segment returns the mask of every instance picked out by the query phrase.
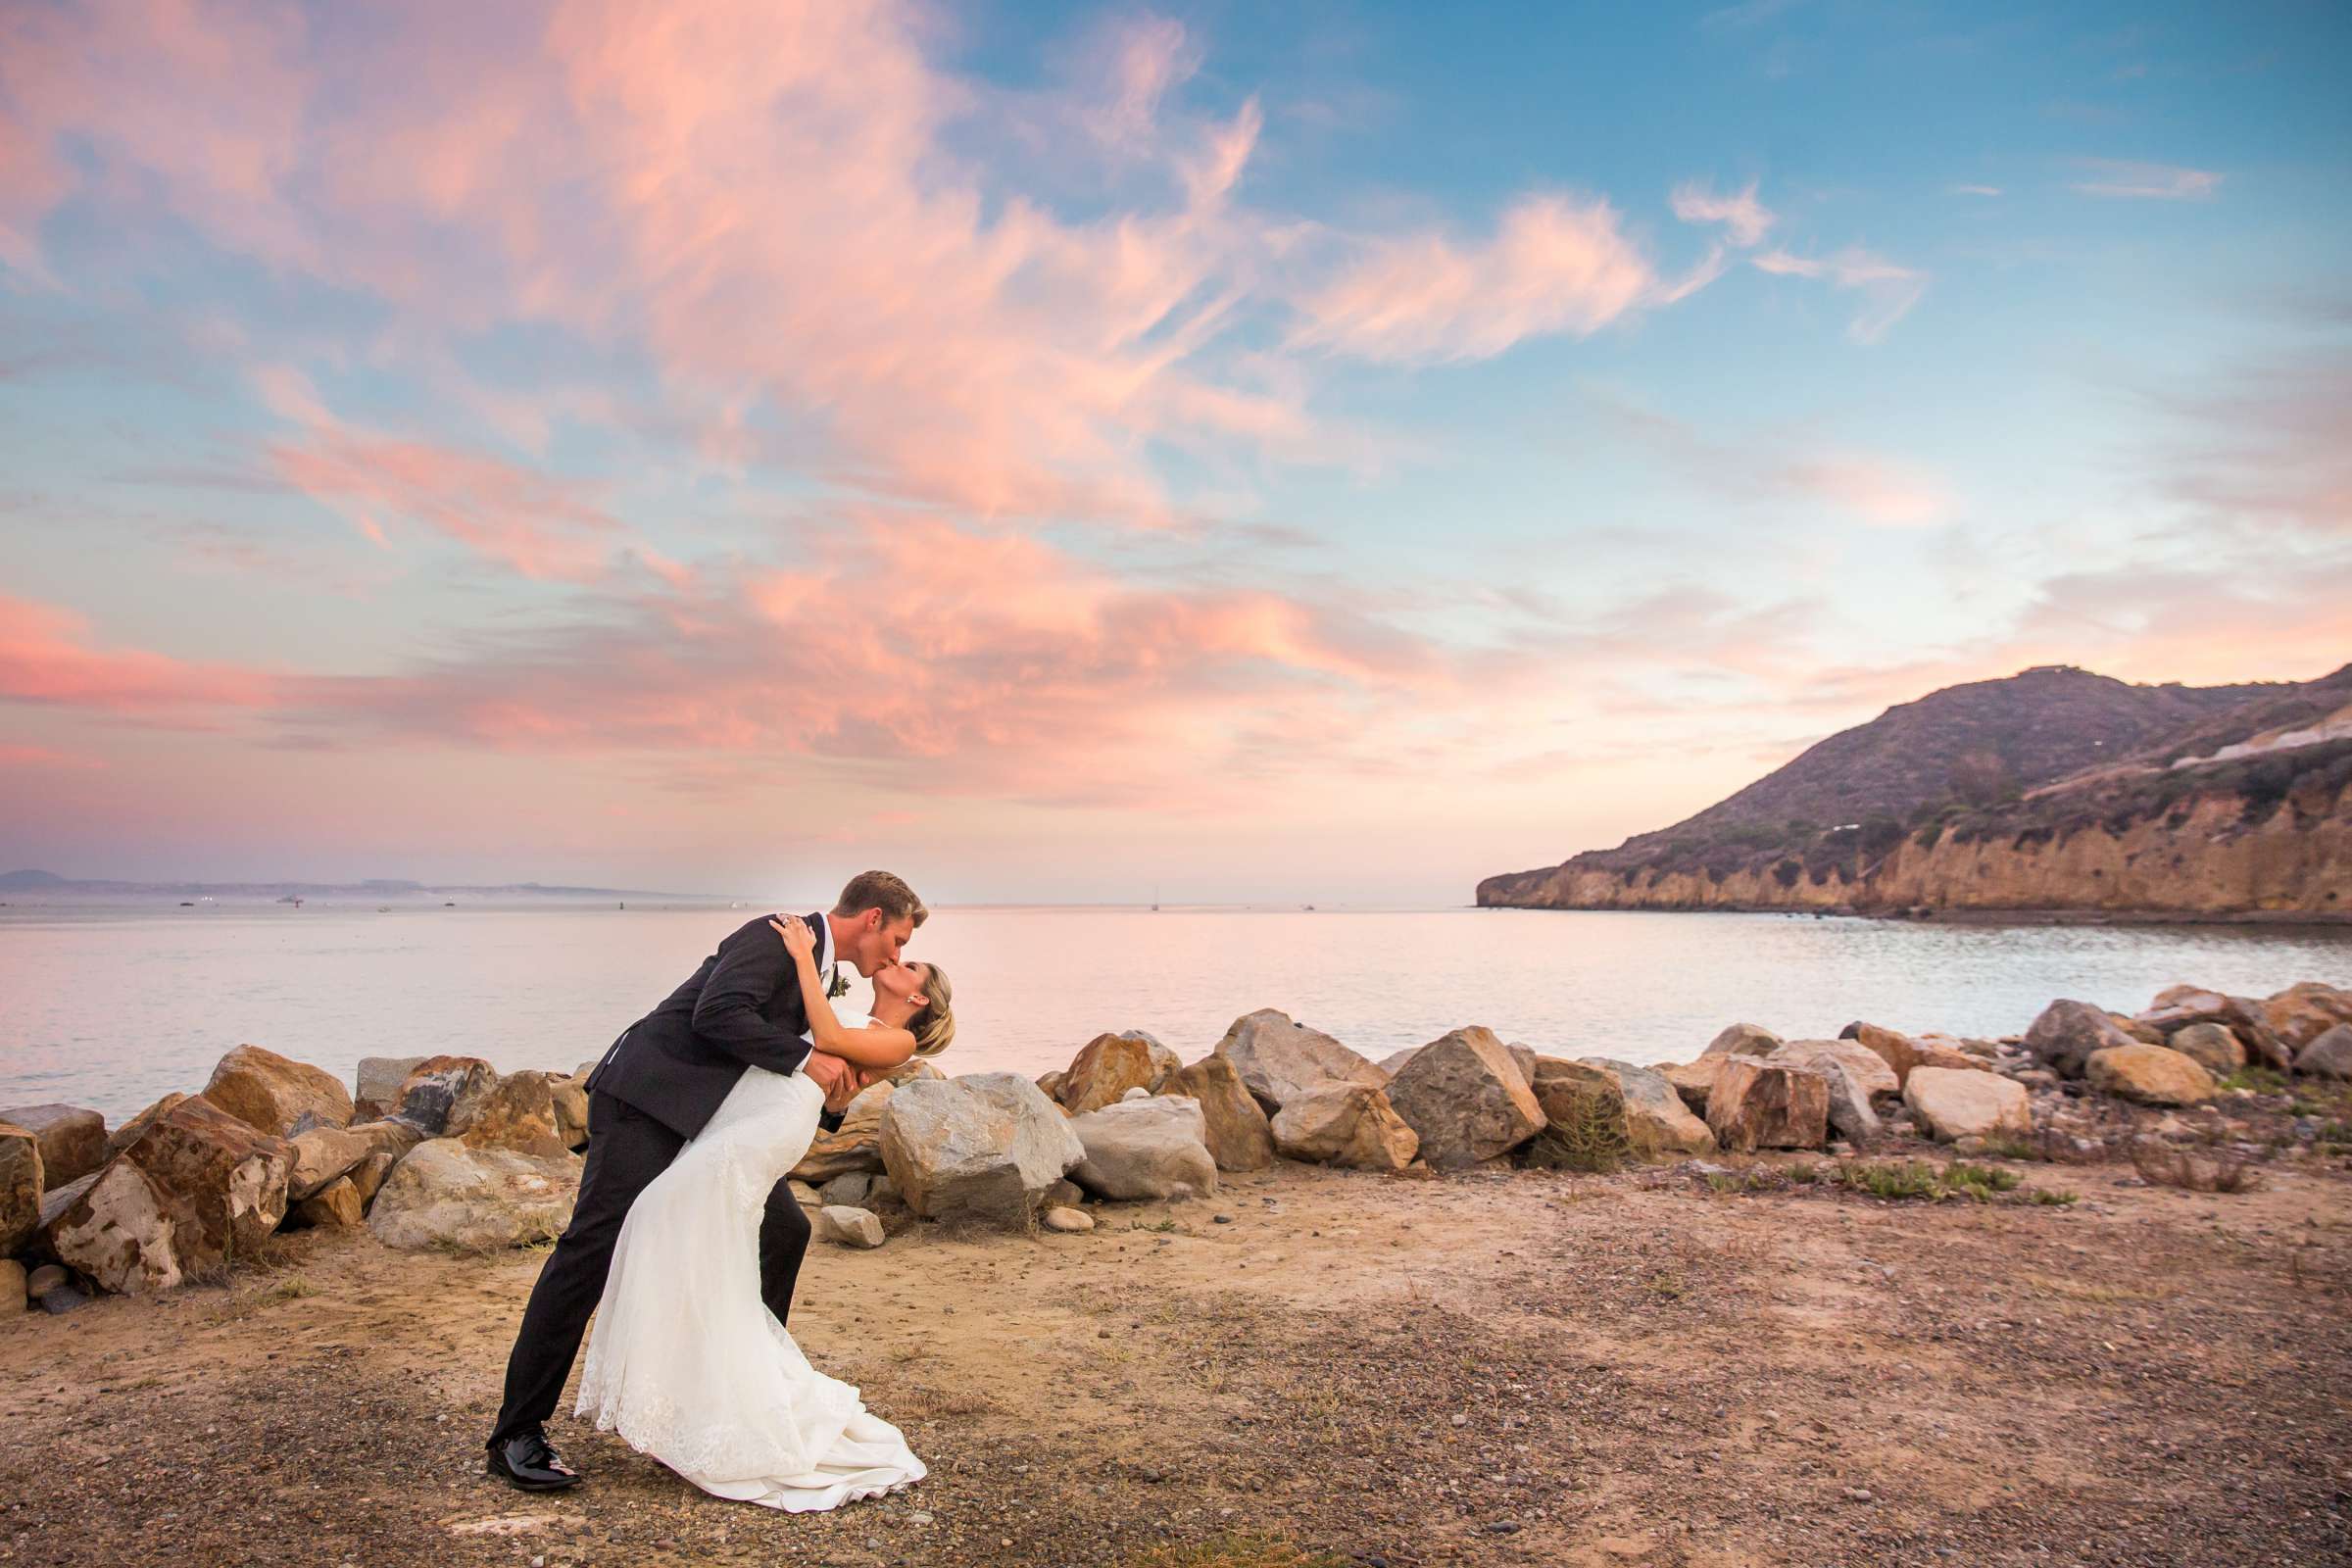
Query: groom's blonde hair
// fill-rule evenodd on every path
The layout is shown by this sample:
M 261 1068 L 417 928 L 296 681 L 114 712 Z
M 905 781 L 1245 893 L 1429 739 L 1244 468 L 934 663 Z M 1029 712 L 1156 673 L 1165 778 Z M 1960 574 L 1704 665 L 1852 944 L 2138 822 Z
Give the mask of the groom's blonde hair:
M 880 908 L 888 920 L 909 918 L 917 929 L 924 923 L 928 912 L 918 896 L 903 879 L 887 871 L 869 870 L 853 877 L 844 888 L 832 912 L 842 917 L 854 916 L 868 908 Z

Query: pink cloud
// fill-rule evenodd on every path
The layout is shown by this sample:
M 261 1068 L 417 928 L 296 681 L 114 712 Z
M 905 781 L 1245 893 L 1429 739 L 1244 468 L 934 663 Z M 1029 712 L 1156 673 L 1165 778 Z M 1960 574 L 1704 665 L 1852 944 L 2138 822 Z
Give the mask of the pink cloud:
M 1928 282 L 1926 273 L 1897 265 L 1858 247 L 1849 247 L 1824 260 L 1800 257 L 1784 250 L 1775 250 L 1753 258 L 1751 265 L 1768 273 L 1825 279 L 1841 289 L 1859 291 L 1865 302 L 1847 328 L 1849 337 L 1863 344 L 1876 344 L 1923 296 Z
M 1937 521 L 1949 512 L 1950 498 L 1938 480 L 1885 460 L 1841 454 L 1789 464 L 1778 470 L 1779 478 L 1794 491 L 1820 497 L 1868 521 L 1901 527 Z
M 1371 242 L 1352 267 L 1302 302 L 1298 340 L 1383 362 L 1439 363 L 1492 358 L 1530 336 L 1566 333 L 1589 335 L 1642 306 L 1661 285 L 1647 259 L 1622 231 L 1619 214 L 1605 201 L 1544 195 L 1523 201 L 1504 214 L 1492 240 L 1466 245 L 1436 231 Z
M 2104 159 L 2083 158 L 2074 161 L 2087 177 L 2073 183 L 2071 188 L 2083 194 L 2109 198 L 2179 201 L 2210 199 L 2218 191 L 2224 176 L 2218 172 L 2182 167 Z
M 1716 196 L 1711 187 L 1694 181 L 1677 185 L 1672 195 L 1672 208 L 1678 218 L 1688 222 L 1724 224 L 1734 244 L 1745 248 L 1760 243 L 1767 231 L 1777 222 L 1777 217 L 1757 200 L 1757 182 L 1751 181 L 1742 190 L 1728 196 Z
M 267 708 L 278 699 L 280 679 L 263 672 L 224 664 L 190 662 L 139 650 L 105 650 L 90 646 L 87 623 L 78 613 L 58 607 L 0 595 L 0 700 L 70 707 L 122 714 L 170 716 L 200 710 Z

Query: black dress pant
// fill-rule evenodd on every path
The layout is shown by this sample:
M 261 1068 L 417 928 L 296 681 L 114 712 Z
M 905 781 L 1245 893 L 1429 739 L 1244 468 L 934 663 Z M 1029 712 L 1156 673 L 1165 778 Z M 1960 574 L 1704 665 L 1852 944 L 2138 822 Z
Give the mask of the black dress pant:
M 573 1215 L 533 1287 L 510 1359 L 501 1413 L 488 1444 L 494 1447 L 524 1429 L 544 1423 L 556 1410 L 588 1323 L 602 1296 L 613 1250 L 625 1215 L 639 1193 L 674 1160 L 687 1140 L 661 1122 L 605 1093 L 590 1094 L 590 1139 Z M 798 1273 L 810 1237 L 809 1222 L 781 1180 L 768 1198 L 760 1235 L 762 1299 L 779 1321 L 787 1321 Z

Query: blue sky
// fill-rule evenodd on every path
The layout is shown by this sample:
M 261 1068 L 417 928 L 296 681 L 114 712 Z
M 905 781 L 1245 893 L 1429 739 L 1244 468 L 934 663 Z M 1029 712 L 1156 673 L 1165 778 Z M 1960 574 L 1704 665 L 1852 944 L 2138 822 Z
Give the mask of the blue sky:
M 659 16 L 567 0 L 504 9 L 32 4 L 0 20 L 0 858 L 87 875 L 526 877 L 759 892 L 814 864 L 893 863 L 942 899 L 1249 898 L 1459 900 L 1483 873 L 1556 859 L 1698 809 L 1828 733 L 1938 686 L 2064 661 L 2137 681 L 2311 678 L 2352 658 L 2352 370 L 2345 274 L 2352 25 L 2336 6 L 1970 8 L 1767 0 L 1729 8 L 707 4 Z

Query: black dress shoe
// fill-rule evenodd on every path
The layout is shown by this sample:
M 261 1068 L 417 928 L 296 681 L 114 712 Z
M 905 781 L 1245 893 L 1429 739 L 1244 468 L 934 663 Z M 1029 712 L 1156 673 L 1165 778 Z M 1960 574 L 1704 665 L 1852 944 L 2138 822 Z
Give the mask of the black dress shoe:
M 485 1472 L 506 1479 L 512 1486 L 526 1492 L 552 1492 L 572 1488 L 584 1478 L 564 1463 L 547 1440 L 543 1429 L 533 1427 L 490 1446 Z

